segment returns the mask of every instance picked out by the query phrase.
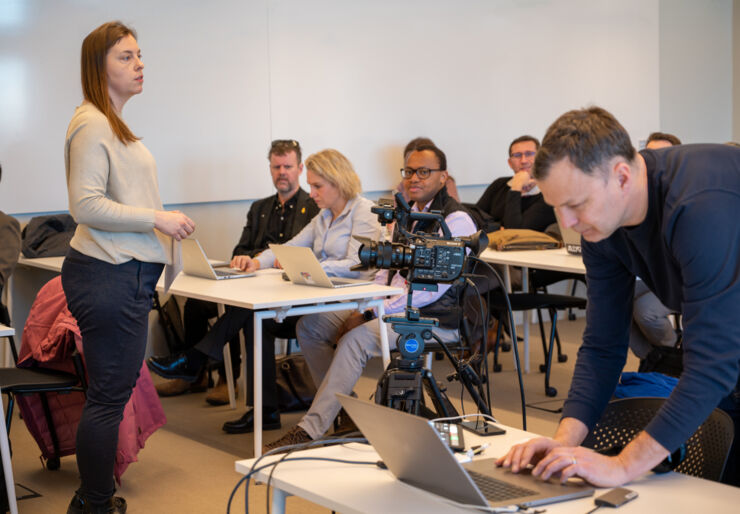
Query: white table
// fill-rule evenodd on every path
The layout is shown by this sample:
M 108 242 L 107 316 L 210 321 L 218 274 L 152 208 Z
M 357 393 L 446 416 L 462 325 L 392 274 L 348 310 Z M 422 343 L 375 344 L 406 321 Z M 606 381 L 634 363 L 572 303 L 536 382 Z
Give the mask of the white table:
M 254 354 L 253 369 L 254 391 L 254 434 L 255 456 L 261 455 L 262 443 L 262 320 L 274 318 L 281 322 L 286 317 L 313 313 L 346 310 L 362 310 L 375 307 L 378 313 L 378 321 L 381 325 L 380 335 L 383 364 L 386 368 L 390 361 L 390 356 L 387 333 L 383 326 L 383 298 L 404 293 L 406 289 L 373 284 L 332 289 L 319 287 L 298 285 L 282 280 L 280 270 L 269 269 L 258 271 L 255 277 L 225 280 L 212 280 L 180 274 L 172 284 L 168 293 L 238 307 L 254 310 L 254 332 L 253 336 Z M 158 290 L 163 290 L 163 279 L 159 279 Z
M 509 266 L 517 266 L 522 268 L 522 290 L 529 291 L 528 276 L 528 268 L 532 268 L 565 272 L 582 274 L 586 272 L 581 256 L 569 254 L 564 248 L 549 250 L 507 251 L 499 251 L 488 248 L 481 253 L 480 258 L 486 262 L 505 265 L 505 288 L 511 293 Z M 523 323 L 523 372 L 528 373 L 530 369 L 529 354 L 529 337 L 531 317 L 531 311 L 525 311 Z
M 341 513 L 373 513 L 384 514 L 390 512 L 417 513 L 470 513 L 470 510 L 453 507 L 435 495 L 399 482 L 389 471 L 370 466 L 308 460 L 304 461 L 283 462 L 275 470 L 272 478 L 273 494 L 273 513 L 285 512 L 285 497 L 295 495 Z M 658 475 L 648 474 L 625 486 L 638 492 L 639 497 L 619 508 L 619 514 L 654 512 L 689 513 L 735 513 L 740 502 L 740 488 L 733 487 L 676 473 Z M 488 442 L 492 445 L 479 458 L 493 458 L 504 454 L 511 445 L 535 436 L 508 426 L 506 435 L 480 438 L 466 431 L 465 438 L 467 446 Z M 376 461 L 380 458 L 369 445 L 353 444 L 308 450 L 293 455 L 316 456 L 363 461 Z M 594 507 L 593 497 L 574 500 L 545 506 L 548 514 L 573 513 L 585 513 Z M 247 474 L 255 459 L 236 461 L 235 468 L 238 473 Z M 266 482 L 272 468 L 267 467 L 256 475 L 260 482 Z M 243 488 L 234 498 L 237 513 L 243 503 Z M 277 460 L 281 455 L 265 457 L 262 462 Z M 605 489 L 596 491 L 596 496 L 605 493 Z M 603 508 L 604 513 L 613 509 Z
M 14 336 L 15 332 L 13 328 L 7 326 L 2 324 L 0 324 L 0 337 L 9 337 Z

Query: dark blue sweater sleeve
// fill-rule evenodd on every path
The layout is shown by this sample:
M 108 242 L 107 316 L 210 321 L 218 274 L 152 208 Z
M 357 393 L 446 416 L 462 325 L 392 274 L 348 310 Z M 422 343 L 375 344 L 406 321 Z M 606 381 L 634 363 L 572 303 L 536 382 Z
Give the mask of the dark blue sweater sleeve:
M 665 223 L 666 242 L 678 264 L 682 275 L 683 366 L 683 372 L 675 389 L 662 408 L 646 428 L 647 432 L 668 450 L 672 451 L 689 438 L 712 411 L 735 387 L 740 369 L 740 255 L 740 198 L 731 192 L 715 190 L 698 195 L 685 202 Z
M 572 417 L 581 421 L 590 429 L 595 425 L 614 392 L 620 374 L 626 361 L 635 277 L 612 255 L 597 245 L 584 242 L 582 249 L 584 262 L 587 270 L 587 321 L 582 344 L 579 350 L 570 389 L 563 410 L 563 417 Z

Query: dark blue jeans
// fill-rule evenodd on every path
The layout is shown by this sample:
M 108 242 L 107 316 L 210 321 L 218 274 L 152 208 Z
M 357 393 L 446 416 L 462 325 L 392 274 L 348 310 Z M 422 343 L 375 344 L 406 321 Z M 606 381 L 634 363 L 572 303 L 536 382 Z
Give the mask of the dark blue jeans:
M 148 314 L 152 306 L 152 295 L 164 265 L 133 260 L 119 265 L 110 264 L 69 249 L 62 270 L 62 282 L 69 310 L 76 319 L 81 331 L 85 361 L 89 381 L 86 402 L 78 428 L 76 441 L 78 466 L 81 482 L 78 492 L 94 505 L 106 502 L 115 492 L 113 473 L 118 440 L 118 432 L 123 413 L 142 366 L 147 340 Z

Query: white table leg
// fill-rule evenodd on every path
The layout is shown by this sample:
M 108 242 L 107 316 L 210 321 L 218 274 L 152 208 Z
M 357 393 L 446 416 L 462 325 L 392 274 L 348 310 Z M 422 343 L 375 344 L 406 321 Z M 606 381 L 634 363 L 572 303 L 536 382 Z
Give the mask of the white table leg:
M 254 442 L 255 458 L 261 456 L 262 446 L 262 410 L 263 406 L 262 389 L 262 321 L 265 317 L 274 317 L 275 313 L 272 311 L 255 311 L 254 316 L 253 353 L 254 357 L 253 368 L 253 398 L 254 420 Z
M 286 501 L 287 497 L 291 495 L 280 489 L 272 487 L 272 503 L 271 512 L 275 514 L 285 514 Z
M 381 353 L 383 364 L 383 368 L 386 369 L 390 363 L 390 352 L 388 339 L 388 335 L 384 320 L 383 322 L 384 310 L 384 305 L 382 301 L 380 301 L 377 306 L 379 329 L 381 348 Z

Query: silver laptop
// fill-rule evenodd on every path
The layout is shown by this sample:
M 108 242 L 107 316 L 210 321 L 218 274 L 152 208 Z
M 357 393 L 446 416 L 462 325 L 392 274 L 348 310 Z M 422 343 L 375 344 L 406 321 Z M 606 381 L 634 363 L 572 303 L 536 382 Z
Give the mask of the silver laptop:
M 360 279 L 329 277 L 314 254 L 311 248 L 306 247 L 270 244 L 271 249 L 290 280 L 295 284 L 299 284 L 331 288 L 336 288 L 371 284 L 371 281 Z
M 560 219 L 556 211 L 556 216 L 558 225 L 564 245 L 568 253 L 576 255 L 581 255 L 581 234 L 570 228 L 565 228 Z
M 532 507 L 594 495 L 594 489 L 578 480 L 570 480 L 564 486 L 555 480 L 544 482 L 524 472 L 516 474 L 495 465 L 495 459 L 482 459 L 461 465 L 443 441 L 429 420 L 341 394 L 337 394 L 339 401 L 379 455 L 389 470 L 401 481 L 460 503 L 479 506 L 502 507 L 512 505 Z
M 186 274 L 205 278 L 218 280 L 249 277 L 255 274 L 229 268 L 228 265 L 214 267 L 209 261 L 199 242 L 195 239 L 182 239 L 183 270 Z

